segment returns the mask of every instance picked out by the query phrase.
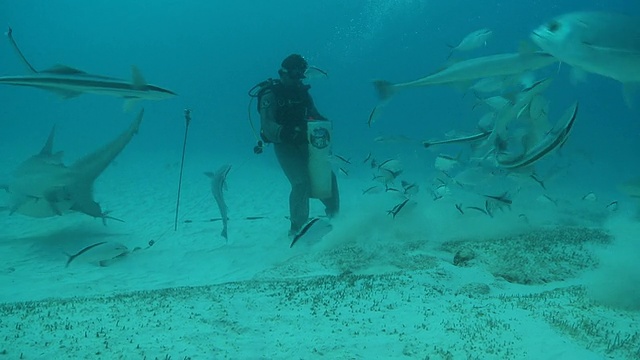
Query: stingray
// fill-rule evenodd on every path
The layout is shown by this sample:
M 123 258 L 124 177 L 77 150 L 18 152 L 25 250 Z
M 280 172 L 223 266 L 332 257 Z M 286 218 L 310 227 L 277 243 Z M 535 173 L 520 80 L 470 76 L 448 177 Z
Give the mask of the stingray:
M 14 171 L 12 181 L 3 187 L 9 194 L 9 204 L 8 208 L 11 214 L 17 213 L 32 217 L 41 218 L 58 216 L 71 212 L 80 212 L 103 220 L 110 219 L 119 220 L 109 216 L 93 198 L 93 186 L 94 182 L 110 163 L 117 157 L 138 131 L 145 110 L 141 110 L 135 119 L 127 129 L 116 138 L 93 152 L 81 158 L 68 167 L 62 163 L 62 152 L 53 152 L 53 142 L 55 131 L 55 126 L 51 131 L 47 140 L 40 152 L 25 161 Z

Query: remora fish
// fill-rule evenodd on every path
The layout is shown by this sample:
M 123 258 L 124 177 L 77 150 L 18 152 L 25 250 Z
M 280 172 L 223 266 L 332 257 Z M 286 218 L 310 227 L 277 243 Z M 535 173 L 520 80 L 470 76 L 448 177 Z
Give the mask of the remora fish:
M 409 82 L 395 84 L 384 80 L 378 80 L 374 81 L 374 85 L 381 100 L 389 99 L 396 91 L 406 88 L 418 87 L 431 85 L 452 83 L 466 81 L 475 80 L 488 77 L 513 75 L 522 73 L 544 67 L 558 61 L 550 54 L 543 52 L 524 52 L 520 53 L 513 53 L 499 54 L 471 59 L 459 62 L 425 77 Z
M 588 72 L 598 74 L 612 78 L 625 84 L 633 82 L 640 82 L 640 18 L 619 14 L 600 12 L 575 12 L 562 15 L 542 25 L 533 31 L 531 38 L 538 46 L 555 57 L 560 61 Z
M 556 130 L 552 130 L 542 141 L 532 148 L 527 150 L 521 155 L 509 158 L 498 156 L 496 158 L 498 164 L 501 168 L 511 170 L 525 167 L 531 165 L 551 152 L 551 151 L 565 143 L 571 131 L 577 117 L 578 109 L 578 102 L 568 109 Z
M 129 110 L 138 100 L 163 100 L 177 95 L 173 92 L 157 86 L 148 84 L 136 66 L 132 66 L 132 81 L 127 81 L 110 77 L 95 75 L 64 65 L 57 65 L 47 70 L 37 71 L 25 58 L 13 39 L 11 28 L 6 33 L 12 45 L 29 71 L 30 75 L 16 76 L 0 76 L 0 84 L 34 87 L 53 92 L 65 99 L 76 97 L 84 93 L 90 93 L 120 97 L 125 99 L 124 109 Z
M 460 137 L 443 140 L 423 141 L 422 143 L 425 148 L 427 148 L 435 145 L 448 144 L 458 143 L 471 142 L 487 138 L 491 133 L 491 131 L 482 132 L 474 135 Z
M 84 248 L 75 254 L 71 255 L 67 254 L 68 258 L 65 267 L 68 267 L 70 263 L 80 256 L 86 253 L 83 257 L 86 263 L 96 263 L 102 266 L 107 266 L 115 260 L 124 256 L 130 253 L 129 249 L 124 245 L 117 242 L 103 241 L 91 245 Z M 91 250 L 91 253 L 87 252 Z
M 290 248 L 294 246 L 300 239 L 304 238 L 310 241 L 316 241 L 322 238 L 332 230 L 332 225 L 327 221 L 317 217 L 316 217 L 309 220 L 295 236 L 294 236 L 290 245 Z
M 63 164 L 61 158 L 62 152 L 52 153 L 54 129 L 50 134 L 46 143 L 40 152 L 25 161 L 15 170 L 12 181 L 6 188 L 10 196 L 10 211 L 33 217 L 48 217 L 61 215 L 66 211 L 77 211 L 104 220 L 110 218 L 93 199 L 93 184 L 96 179 L 124 148 L 138 131 L 144 113 L 142 109 L 136 118 L 127 129 L 115 139 L 92 153 L 78 160 L 68 167 Z
M 226 178 L 232 166 L 226 163 L 214 172 L 205 172 L 205 174 L 212 179 L 211 188 L 212 193 L 217 204 L 221 215 L 223 224 L 223 228 L 220 235 L 227 239 L 228 208 L 224 200 L 223 195 L 223 191 L 227 189 Z

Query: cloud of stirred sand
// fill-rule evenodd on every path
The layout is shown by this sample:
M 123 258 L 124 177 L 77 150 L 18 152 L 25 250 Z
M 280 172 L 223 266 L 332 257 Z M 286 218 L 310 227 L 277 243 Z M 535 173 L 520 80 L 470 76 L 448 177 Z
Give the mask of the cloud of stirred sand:
M 636 219 L 624 218 L 620 217 L 612 219 L 607 223 L 606 228 L 614 237 L 613 244 L 598 252 L 600 263 L 597 269 L 587 276 L 587 286 L 590 297 L 600 303 L 612 307 L 633 310 L 640 310 L 640 222 Z

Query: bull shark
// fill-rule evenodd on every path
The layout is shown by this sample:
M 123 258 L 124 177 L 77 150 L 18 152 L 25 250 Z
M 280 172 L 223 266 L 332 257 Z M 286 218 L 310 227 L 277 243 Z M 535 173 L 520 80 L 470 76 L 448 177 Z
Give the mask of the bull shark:
M 137 67 L 132 66 L 132 80 L 128 81 L 116 78 L 92 74 L 64 65 L 56 65 L 46 70 L 38 71 L 29 63 L 13 39 L 11 27 L 6 33 L 12 46 L 30 74 L 15 76 L 0 76 L 0 84 L 34 87 L 46 90 L 54 93 L 65 99 L 76 97 L 84 93 L 90 93 L 125 98 L 124 110 L 132 108 L 138 100 L 160 100 L 174 97 L 176 93 L 155 85 L 148 84 Z
M 378 80 L 374 81 L 374 85 L 381 100 L 387 100 L 396 92 L 401 89 L 441 84 L 448 84 L 476 80 L 489 77 L 515 75 L 538 69 L 559 61 L 551 55 L 545 52 L 536 51 L 538 52 L 524 52 L 499 54 L 475 58 L 455 63 L 444 69 L 422 78 L 412 81 L 401 83 L 393 83 L 383 80 Z
M 104 212 L 99 204 L 93 200 L 93 183 L 105 169 L 122 151 L 138 131 L 145 110 L 141 110 L 135 119 L 125 131 L 112 141 L 93 152 L 81 158 L 70 166 L 65 166 L 62 162 L 62 152 L 53 153 L 53 142 L 55 131 L 54 127 L 41 151 L 20 164 L 13 174 L 13 179 L 9 184 L 3 187 L 9 194 L 10 203 L 8 207 L 11 213 L 19 213 L 27 216 L 39 218 L 58 216 L 62 215 L 66 212 L 80 212 L 103 220 L 110 219 L 119 220 L 108 216 L 108 212 Z
M 598 12 L 575 12 L 565 14 L 555 18 L 540 26 L 531 33 L 531 40 L 542 49 L 549 53 L 562 62 L 584 71 L 601 75 L 617 80 L 625 85 L 625 99 L 629 105 L 628 88 L 629 84 L 640 82 L 640 18 L 621 14 Z

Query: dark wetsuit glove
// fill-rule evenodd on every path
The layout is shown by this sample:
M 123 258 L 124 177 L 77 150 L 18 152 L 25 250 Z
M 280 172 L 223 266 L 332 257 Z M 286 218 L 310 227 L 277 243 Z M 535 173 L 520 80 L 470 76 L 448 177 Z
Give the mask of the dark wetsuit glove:
M 282 126 L 280 132 L 280 139 L 282 143 L 295 144 L 302 144 L 306 142 L 306 135 L 300 127 L 292 125 L 287 124 Z

